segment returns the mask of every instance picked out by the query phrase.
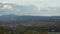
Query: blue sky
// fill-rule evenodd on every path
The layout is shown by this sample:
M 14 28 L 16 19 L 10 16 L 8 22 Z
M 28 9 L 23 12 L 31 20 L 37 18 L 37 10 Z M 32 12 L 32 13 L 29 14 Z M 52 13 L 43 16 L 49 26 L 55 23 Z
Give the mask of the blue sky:
M 4 4 L 3 7 L 0 7 L 0 15 L 10 14 L 21 15 L 26 15 L 39 16 L 60 16 L 60 0 L 0 0 L 0 3 Z M 17 6 L 13 6 L 9 4 L 15 4 Z M 5 6 L 5 4 L 6 4 L 6 5 Z M 1 5 L 0 4 L 0 6 L 1 6 Z M 21 8 L 21 6 L 22 6 L 22 7 Z M 52 8 L 53 8 L 53 9 L 52 10 Z

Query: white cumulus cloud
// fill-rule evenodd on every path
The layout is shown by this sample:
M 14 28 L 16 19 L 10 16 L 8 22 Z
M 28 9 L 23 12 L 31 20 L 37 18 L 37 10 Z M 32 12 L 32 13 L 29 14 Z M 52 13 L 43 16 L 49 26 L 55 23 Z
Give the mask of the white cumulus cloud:
M 7 10 L 12 10 L 14 8 L 10 5 L 3 5 L 2 9 Z

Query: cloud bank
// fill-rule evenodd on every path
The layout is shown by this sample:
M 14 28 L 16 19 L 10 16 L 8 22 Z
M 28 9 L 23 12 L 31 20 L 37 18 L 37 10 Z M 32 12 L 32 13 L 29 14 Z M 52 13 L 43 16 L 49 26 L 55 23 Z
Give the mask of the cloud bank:
M 10 14 L 21 15 L 25 15 L 38 16 L 60 16 L 60 11 L 59 13 L 60 9 L 60 4 L 59 6 L 60 1 L 59 3 L 60 0 L 0 0 L 0 15 L 4 15 L 2 14 L 6 15 L 4 14 Z M 1 3 L 2 3 L 2 4 L 1 5 Z

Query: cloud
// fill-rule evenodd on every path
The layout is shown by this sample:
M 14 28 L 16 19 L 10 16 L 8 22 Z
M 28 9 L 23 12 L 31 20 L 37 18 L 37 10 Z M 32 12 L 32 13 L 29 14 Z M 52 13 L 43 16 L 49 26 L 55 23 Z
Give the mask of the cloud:
M 1 17 L 3 14 L 0 14 Z
M 0 3 L 13 3 L 23 5 L 39 5 L 47 3 L 49 6 L 54 6 L 52 7 L 56 6 L 54 7 L 58 6 L 57 7 L 59 6 L 60 8 L 60 3 L 59 5 L 60 1 L 60 0 L 0 0 Z
M 0 14 L 4 14 L 5 15 L 6 14 L 10 14 L 21 15 L 25 15 L 38 16 L 51 16 L 56 15 L 60 15 L 60 11 L 59 13 L 60 9 L 57 7 L 58 8 L 54 7 L 50 7 L 46 4 L 36 5 L 24 6 L 26 5 L 18 5 L 14 6 L 9 4 L 4 4 L 2 7 L 2 9 L 3 11 L 0 10 L 1 11 Z M 59 9 L 59 10 L 58 11 L 58 9 Z M 2 12 L 3 13 L 1 13 L 1 12 Z
M 3 5 L 2 9 L 7 10 L 13 10 L 13 7 L 10 5 Z
M 23 5 L 33 5 L 31 4 L 35 5 L 39 5 L 43 3 L 45 3 L 41 0 L 0 0 L 1 3 L 13 3 Z
M 39 12 L 41 10 L 48 7 L 48 5 L 46 4 L 40 4 L 42 5 L 37 5 L 36 7 Z
M 5 4 L 1 7 L 3 8 L 0 8 L 1 9 L 0 12 L 2 10 L 3 11 L 2 14 L 10 14 L 21 15 L 30 15 L 32 12 L 32 7 L 28 7 L 30 6 L 24 8 L 24 6 L 20 6 L 20 5 L 18 6 L 23 8 L 19 8 L 19 9 L 15 7 L 11 6 L 13 5 L 6 4 L 8 5 Z

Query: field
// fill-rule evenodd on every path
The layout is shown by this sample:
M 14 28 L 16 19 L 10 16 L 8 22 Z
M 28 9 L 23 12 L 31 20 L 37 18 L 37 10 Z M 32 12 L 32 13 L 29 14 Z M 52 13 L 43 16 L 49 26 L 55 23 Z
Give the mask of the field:
M 60 34 L 60 32 L 48 32 L 48 34 Z
M 60 19 L 57 20 L 53 19 L 55 20 L 50 19 L 52 20 L 0 20 L 0 34 L 60 34 Z
M 60 32 L 43 32 L 31 31 L 20 32 L 14 31 L 4 31 L 6 32 L 1 31 L 0 34 L 60 34 Z

